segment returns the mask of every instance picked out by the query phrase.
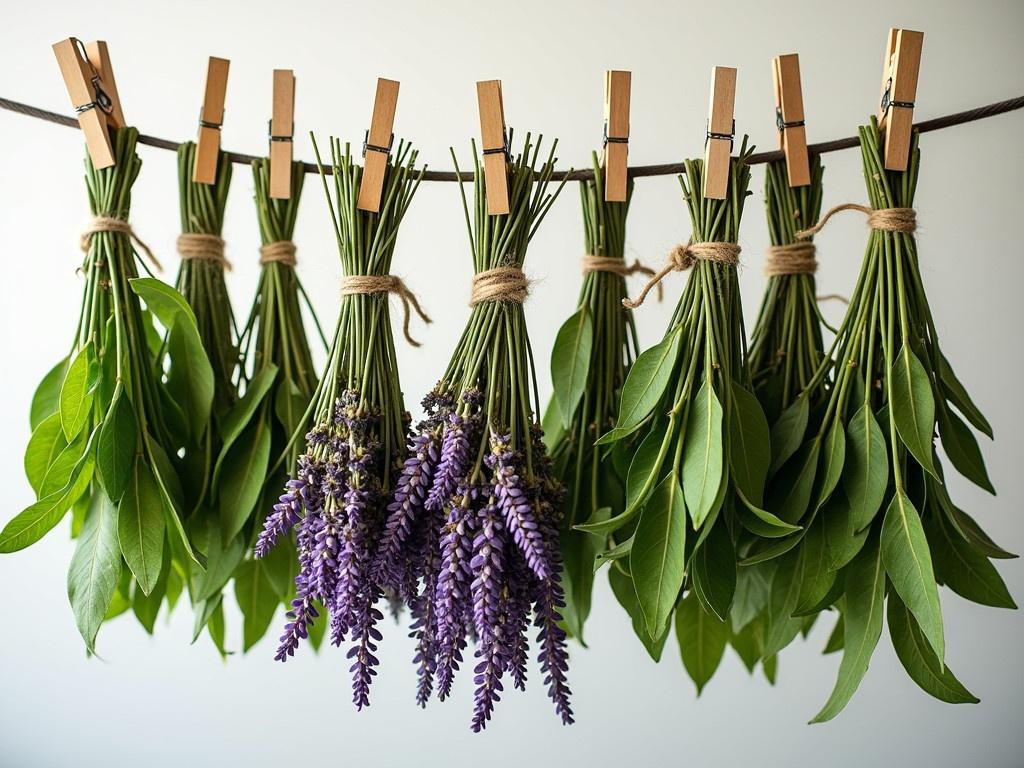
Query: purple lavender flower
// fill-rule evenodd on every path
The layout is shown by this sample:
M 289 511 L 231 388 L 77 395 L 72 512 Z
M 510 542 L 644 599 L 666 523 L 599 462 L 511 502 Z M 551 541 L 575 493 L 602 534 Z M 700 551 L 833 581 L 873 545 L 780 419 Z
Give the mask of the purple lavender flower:
M 484 728 L 503 689 L 501 677 L 507 664 L 507 652 L 503 633 L 501 605 L 505 547 L 501 519 L 493 496 L 479 513 L 479 527 L 474 539 L 473 557 L 470 566 L 474 576 L 471 588 L 474 610 L 474 623 L 479 640 L 475 658 L 479 660 L 474 669 L 475 701 L 472 727 L 475 732 Z
M 288 534 L 301 519 L 302 502 L 300 497 L 304 484 L 302 480 L 290 479 L 285 483 L 285 493 L 279 497 L 279 502 L 273 506 L 273 510 L 266 518 L 261 532 L 254 549 L 254 557 L 259 558 L 265 557 L 276 545 L 280 537 Z
M 520 555 L 514 555 L 509 564 L 509 583 L 504 609 L 509 635 L 509 656 L 507 670 L 511 675 L 514 687 L 525 692 L 526 680 L 526 670 L 528 658 L 528 641 L 527 637 L 531 608 L 530 592 L 531 572 L 523 559 Z
M 361 598 L 354 614 L 351 628 L 354 644 L 347 654 L 347 658 L 354 660 L 349 670 L 353 677 L 353 702 L 359 710 L 369 705 L 369 688 L 373 678 L 377 673 L 375 668 L 380 662 L 374 654 L 382 637 L 375 623 L 383 618 L 382 613 L 373 606 L 380 595 L 380 591 L 374 586 L 368 584 L 365 592 L 361 594 Z
M 547 549 L 532 509 L 530 499 L 514 466 L 515 458 L 509 447 L 510 437 L 506 436 L 492 436 L 492 451 L 487 460 L 493 471 L 493 484 L 498 506 L 510 534 L 532 570 L 539 579 L 549 578 L 551 571 Z
M 449 413 L 444 429 L 440 460 L 428 495 L 425 502 L 426 509 L 441 510 L 448 502 L 458 484 L 466 474 L 469 467 L 469 431 L 466 419 L 456 413 Z
M 437 632 L 437 663 L 438 697 L 443 701 L 450 693 L 454 674 L 462 660 L 462 652 L 466 645 L 466 614 L 472 611 L 471 585 L 472 577 L 470 562 L 474 547 L 474 512 L 471 505 L 476 493 L 462 487 L 458 492 L 459 501 L 450 512 L 441 543 L 441 564 L 435 593 Z
M 561 718 L 564 725 L 574 723 L 573 714 L 569 700 L 571 693 L 566 680 L 566 673 L 568 669 L 568 653 L 566 645 L 566 635 L 559 625 L 561 619 L 560 608 L 565 607 L 563 590 L 557 579 L 538 580 L 535 591 L 535 625 L 539 628 L 538 637 L 539 652 L 538 657 L 545 684 L 548 686 L 548 695 L 554 703 L 556 712 Z
M 308 637 L 308 628 L 319 615 L 313 603 L 313 596 L 310 591 L 310 577 L 312 569 L 312 543 L 323 522 L 316 513 L 307 513 L 300 524 L 297 539 L 299 555 L 299 571 L 295 578 L 296 596 L 292 602 L 292 608 L 287 615 L 289 620 L 286 624 L 284 633 L 280 638 L 280 644 L 274 660 L 285 661 L 294 654 L 300 642 Z

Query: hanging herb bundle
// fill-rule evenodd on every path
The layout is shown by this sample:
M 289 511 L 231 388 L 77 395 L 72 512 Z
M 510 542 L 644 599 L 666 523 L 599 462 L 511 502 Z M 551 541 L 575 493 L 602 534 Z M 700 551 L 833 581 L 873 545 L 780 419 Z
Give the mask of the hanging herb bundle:
M 78 539 L 68 575 L 68 592 L 77 625 L 90 653 L 102 622 L 131 608 L 150 632 L 164 597 L 172 607 L 182 589 L 181 574 L 191 562 L 201 567 L 204 557 L 192 548 L 183 526 L 185 507 L 174 459 L 179 440 L 165 416 L 172 401 L 188 403 L 188 418 L 202 423 L 209 417 L 212 378 L 191 310 L 178 293 L 154 278 L 139 278 L 133 241 L 140 244 L 128 223 L 132 188 L 142 164 L 135 151 L 139 132 L 130 127 L 112 132 L 115 166 L 98 170 L 86 159 L 86 181 L 94 220 L 83 240 L 85 256 L 81 269 L 85 281 L 81 313 L 70 354 L 47 374 L 33 397 L 31 416 L 33 434 L 25 454 L 25 469 L 39 500 L 9 522 L 0 535 L 0 551 L 12 552 L 33 544 L 73 510 L 72 535 Z M 170 372 L 166 382 L 156 362 L 160 341 L 152 324 L 154 315 L 169 332 Z
M 416 153 L 406 142 L 400 142 L 395 157 L 388 162 L 379 214 L 360 211 L 356 206 L 362 170 L 353 160 L 348 146 L 331 139 L 331 168 L 334 185 L 333 200 L 318 150 L 317 160 L 332 216 L 344 273 L 339 318 L 325 371 L 312 402 L 312 428 L 306 436 L 306 447 L 273 512 L 267 517 L 254 552 L 261 559 L 295 527 L 299 569 L 295 581 L 296 593 L 276 658 L 285 662 L 308 634 L 318 615 L 317 603 L 327 608 L 331 643 L 339 645 L 349 636 L 354 703 L 359 710 L 369 705 L 369 687 L 377 667 L 376 646 L 381 636 L 376 624 L 383 617 L 376 605 L 383 592 L 372 571 L 372 561 L 386 521 L 388 501 L 401 468 L 409 419 L 400 388 L 387 298 L 390 292 L 398 293 L 406 305 L 415 300 L 400 280 L 389 274 L 399 227 L 423 175 L 415 170 Z
M 426 417 L 415 429 L 375 564 L 379 580 L 402 597 L 411 609 L 418 670 L 417 702 L 424 706 L 436 685 L 439 699 L 447 698 L 470 637 L 475 640 L 473 731 L 483 730 L 504 687 L 502 679 L 508 673 L 515 688 L 525 689 L 530 614 L 538 630 L 538 654 L 548 692 L 563 723 L 573 722 L 566 679 L 567 657 L 564 631 L 558 626 L 563 599 L 558 541 L 561 488 L 546 453 L 536 416 L 538 403 L 534 366 L 523 310 L 529 284 L 522 271 L 527 248 L 562 186 L 549 193 L 557 141 L 538 168 L 542 140 L 533 145 L 528 134 L 522 152 L 508 164 L 509 215 L 489 215 L 482 167 L 474 145 L 475 194 L 472 213 L 463 187 L 463 202 L 473 255 L 474 274 L 471 317 L 442 379 L 424 401 Z
M 614 425 L 619 396 L 628 369 L 639 352 L 632 312 L 623 308 L 622 300 L 627 297 L 625 276 L 643 268 L 624 262 L 625 224 L 633 185 L 630 179 L 625 202 L 606 202 L 602 168 L 595 152 L 593 156 L 594 179 L 580 182 L 586 253 L 583 260 L 584 279 L 576 311 L 559 329 L 551 357 L 553 395 L 544 418 L 545 439 L 558 477 L 567 490 L 560 536 L 566 605 L 562 615 L 571 634 L 582 642 L 583 626 L 589 614 L 596 559 L 603 549 L 600 538 L 573 529 L 574 525 L 605 515 L 611 518 L 622 511 L 628 441 L 623 441 L 613 453 L 594 447 L 595 438 Z
M 943 356 L 919 270 L 913 205 L 920 161 L 916 132 L 907 171 L 884 171 L 881 140 L 875 118 L 859 132 L 870 207 L 848 206 L 867 213 L 872 228 L 861 273 L 831 353 L 835 365 L 824 364 L 807 387 L 812 391 L 830 373 L 829 396 L 823 413 L 808 426 L 808 403 L 803 395 L 783 414 L 777 427 L 778 461 L 787 459 L 775 482 L 789 490 L 780 496 L 779 513 L 786 521 L 802 523 L 802 531 L 766 546 L 751 547 L 748 561 L 782 555 L 800 586 L 800 601 L 810 611 L 835 605 L 842 616 L 829 648 L 844 650 L 835 690 L 813 722 L 829 720 L 842 710 L 859 685 L 881 632 L 886 599 L 891 640 L 908 674 L 921 688 L 941 700 L 957 703 L 977 701 L 945 665 L 943 624 L 937 587 L 941 582 L 966 598 L 989 606 L 1016 607 L 990 559 L 1011 556 L 993 543 L 970 516 L 955 506 L 949 497 L 934 441 L 936 430 L 945 455 L 959 473 L 987 491 L 993 492 L 976 439 L 967 424 L 991 437 L 991 428 Z

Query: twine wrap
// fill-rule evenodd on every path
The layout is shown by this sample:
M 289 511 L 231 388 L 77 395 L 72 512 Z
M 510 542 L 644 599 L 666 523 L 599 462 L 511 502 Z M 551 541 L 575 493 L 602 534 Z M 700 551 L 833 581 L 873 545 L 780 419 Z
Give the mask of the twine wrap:
M 649 291 L 660 284 L 661 280 L 671 272 L 688 270 L 699 261 L 707 261 L 734 266 L 739 263 L 740 246 L 734 243 L 718 242 L 701 242 L 676 245 L 669 254 L 667 263 L 652 276 L 635 300 L 626 298 L 622 300 L 623 306 L 634 309 L 642 305 Z
M 786 245 L 770 246 L 767 251 L 764 270 L 764 274 L 768 277 L 787 275 L 813 274 L 817 271 L 816 249 L 813 243 L 795 243 Z
M 916 211 L 912 208 L 895 208 L 877 209 L 853 203 L 845 203 L 832 208 L 812 227 L 797 233 L 797 238 L 805 239 L 819 232 L 834 214 L 848 210 L 858 211 L 868 216 L 868 224 L 872 229 L 884 231 L 899 232 L 910 234 L 916 231 Z
M 91 241 L 92 235 L 99 232 L 111 232 L 123 234 L 145 254 L 158 271 L 162 271 L 163 267 L 146 243 L 139 238 L 126 220 L 105 216 L 96 216 L 82 234 L 80 240 L 80 247 L 83 252 L 87 252 Z
M 656 274 L 654 270 L 644 265 L 637 259 L 631 264 L 627 264 L 622 258 L 598 256 L 587 254 L 580 259 L 583 276 L 593 272 L 609 272 L 625 278 L 634 274 L 639 273 L 652 277 Z M 663 298 L 663 288 L 659 282 L 657 286 L 659 303 Z
M 296 257 L 296 247 L 294 243 L 290 241 L 277 241 L 261 246 L 259 264 L 264 265 L 270 263 L 277 262 L 293 267 L 297 264 Z
M 193 260 L 202 260 L 220 263 L 224 269 L 229 271 L 233 268 L 224 255 L 225 241 L 216 235 L 199 233 L 182 233 L 177 240 L 177 249 L 182 261 Z
M 406 340 L 412 347 L 418 347 L 422 345 L 411 337 L 409 330 L 411 309 L 415 311 L 424 322 L 429 324 L 433 321 L 423 310 L 417 298 L 399 277 L 391 275 L 353 275 L 343 277 L 341 283 L 341 296 L 353 295 L 396 294 L 402 302 L 404 315 L 403 320 L 403 333 Z
M 519 303 L 524 302 L 528 295 L 530 282 L 520 268 L 509 266 L 486 270 L 473 276 L 470 306 L 489 301 L 509 301 Z

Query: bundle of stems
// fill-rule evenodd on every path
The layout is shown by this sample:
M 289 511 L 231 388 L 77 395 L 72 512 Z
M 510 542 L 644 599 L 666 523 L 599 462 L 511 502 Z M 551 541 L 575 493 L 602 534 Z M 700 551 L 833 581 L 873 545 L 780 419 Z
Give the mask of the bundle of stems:
M 930 695 L 954 703 L 977 701 L 944 663 L 945 641 L 937 584 L 943 583 L 968 600 L 997 607 L 1016 607 L 989 558 L 1008 557 L 949 496 L 935 444 L 936 431 L 947 459 L 960 474 L 993 494 L 978 444 L 967 423 L 991 438 L 992 430 L 942 353 L 919 267 L 912 209 L 921 160 L 915 132 L 907 171 L 885 171 L 882 141 L 875 118 L 859 131 L 865 179 L 872 210 L 872 229 L 858 281 L 829 356 L 806 387 L 811 391 L 827 378 L 829 398 L 809 425 L 803 395 L 782 417 L 773 439 L 782 446 L 783 464 L 775 481 L 788 492 L 779 495 L 778 515 L 801 526 L 801 531 L 773 543 L 758 542 L 746 554 L 748 562 L 777 557 L 799 585 L 790 612 L 810 613 L 834 606 L 841 615 L 828 649 L 844 649 L 835 690 L 813 722 L 830 720 L 844 708 L 862 679 L 881 633 L 886 601 L 891 642 L 911 678 Z
M 191 566 L 201 569 L 204 559 L 187 538 L 183 522 L 185 508 L 177 469 L 178 421 L 167 418 L 169 403 L 188 402 L 187 418 L 201 422 L 208 419 L 210 371 L 190 309 L 178 293 L 154 278 L 139 278 L 136 261 L 145 266 L 134 249 L 128 220 L 132 188 L 142 164 L 136 153 L 137 129 L 124 127 L 111 134 L 116 164 L 98 170 L 86 159 L 86 180 L 94 223 L 82 244 L 86 251 L 81 271 L 85 279 L 82 307 L 70 354 L 47 374 L 33 397 L 31 416 L 33 433 L 25 455 L 25 469 L 39 500 L 13 519 L 0 534 L 0 552 L 16 551 L 35 542 L 73 510 L 72 535 L 77 541 L 68 576 L 68 592 L 77 626 L 91 653 L 102 621 L 131 609 L 149 632 L 162 602 L 175 603 Z M 155 354 L 160 342 L 152 323 L 155 316 L 169 333 L 170 376 L 165 380 Z
M 629 442 L 624 440 L 610 453 L 593 446 L 596 438 L 613 426 L 618 411 L 619 397 L 629 367 L 640 351 L 632 311 L 624 308 L 621 301 L 627 297 L 624 256 L 626 219 L 633 186 L 630 179 L 625 202 L 606 202 L 603 173 L 597 153 L 593 154 L 594 179 L 580 182 L 586 256 L 619 260 L 623 270 L 617 271 L 604 267 L 585 272 L 576 312 L 560 327 L 551 356 L 553 394 L 544 417 L 545 440 L 558 477 L 567 490 L 562 515 L 561 545 L 566 606 L 562 614 L 570 634 L 583 643 L 583 627 L 590 611 L 596 557 L 604 550 L 602 539 L 572 527 L 603 514 L 612 518 L 622 511 Z
M 405 409 L 397 371 L 386 287 L 344 290 L 338 320 L 325 371 L 311 401 L 312 428 L 306 436 L 306 447 L 273 512 L 267 517 L 255 549 L 256 556 L 263 558 L 295 526 L 299 570 L 295 580 L 296 593 L 276 658 L 283 661 L 292 655 L 318 616 L 317 602 L 328 609 L 331 642 L 339 646 L 349 634 L 353 700 L 358 710 L 369 705 L 369 687 L 377 667 L 376 643 L 382 638 L 376 624 L 383 617 L 376 605 L 383 592 L 372 572 L 372 562 L 385 521 L 388 503 L 404 457 L 409 416 Z M 331 138 L 333 195 L 317 148 L 317 161 L 331 213 L 347 285 L 387 282 L 399 227 L 423 176 L 415 167 L 417 153 L 403 140 L 387 164 L 379 213 L 364 212 L 356 207 L 363 169 L 353 161 L 349 145 Z
M 475 639 L 473 731 L 484 729 L 500 696 L 506 672 L 516 688 L 525 689 L 528 648 L 527 632 L 531 613 L 538 628 L 539 662 L 557 713 L 565 724 L 572 721 L 566 677 L 567 655 L 559 608 L 563 607 L 558 541 L 561 488 L 542 442 L 534 364 L 522 304 L 530 285 L 521 271 L 527 248 L 563 184 L 549 192 L 557 142 L 539 165 L 542 139 L 533 144 L 528 133 L 521 153 L 508 163 L 509 214 L 489 215 L 482 164 L 474 146 L 474 197 L 472 209 L 460 184 L 475 273 L 471 317 L 441 380 L 424 400 L 426 417 L 415 430 L 378 552 L 377 577 L 406 601 L 412 614 L 418 672 L 417 702 L 424 706 L 436 686 L 439 700 L 447 698 L 469 639 Z

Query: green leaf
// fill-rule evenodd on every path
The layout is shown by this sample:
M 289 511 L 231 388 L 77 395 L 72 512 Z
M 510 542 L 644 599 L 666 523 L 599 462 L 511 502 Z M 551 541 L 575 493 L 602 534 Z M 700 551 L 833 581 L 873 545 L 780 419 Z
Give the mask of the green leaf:
M 544 443 L 549 454 L 553 453 L 554 447 L 560 444 L 567 431 L 563 425 L 561 414 L 556 397 L 550 397 L 542 418 L 542 427 L 544 434 Z M 281 388 L 278 393 L 278 400 L 281 396 Z
M 799 633 L 802 623 L 801 619 L 793 617 L 801 593 L 804 553 L 802 548 L 788 554 L 780 559 L 772 577 L 768 603 L 765 613 L 765 639 L 762 654 L 765 658 L 773 656 L 788 646 Z
M 196 318 L 186 299 L 175 289 L 158 279 L 154 278 L 143 277 L 130 280 L 132 291 L 145 302 L 147 308 L 166 329 L 171 329 L 180 317 L 184 317 L 193 327 L 197 326 Z
M 609 580 L 613 593 L 620 604 L 630 616 L 634 632 L 644 646 L 649 656 L 656 662 L 660 660 L 669 632 L 667 621 L 663 633 L 656 639 L 651 639 L 648 633 L 645 619 L 637 599 L 636 593 L 631 578 L 614 565 L 609 570 Z
M 626 502 L 627 508 L 632 507 L 642 500 L 642 495 L 645 487 L 649 485 L 652 490 L 655 485 L 657 477 L 661 469 L 661 464 L 658 460 L 665 435 L 664 429 L 652 428 L 642 440 L 633 457 L 627 474 L 626 491 Z
M 958 409 L 973 426 L 991 439 L 993 435 L 993 431 L 988 421 L 971 399 L 966 389 L 956 376 L 950 364 L 943 354 L 938 352 L 938 367 L 939 379 L 947 399 L 952 404 Z
M 935 407 L 931 385 L 927 371 L 908 345 L 905 343 L 890 372 L 892 393 L 890 412 L 901 440 L 920 465 L 931 474 L 937 477 L 932 461 L 933 449 L 932 439 L 935 426 Z
M 889 632 L 897 656 L 910 677 L 926 692 L 938 699 L 948 703 L 979 703 L 978 699 L 963 686 L 948 667 L 944 666 L 935 655 L 909 611 L 896 594 L 889 594 L 887 612 Z
M 880 509 L 888 482 L 889 466 L 886 441 L 871 409 L 865 404 L 854 414 L 848 427 L 847 436 L 846 464 L 843 473 L 843 485 L 848 501 L 854 532 L 867 527 Z
M 938 428 L 943 449 L 958 472 L 966 478 L 995 496 L 995 490 L 988 476 L 982 455 L 976 439 L 966 424 L 953 413 L 945 409 L 940 409 L 938 417 Z
M 763 538 L 776 538 L 783 537 L 800 530 L 800 526 L 787 523 L 769 512 L 751 503 L 742 491 L 737 486 L 736 491 L 741 503 L 738 509 L 739 520 L 746 529 Z
M 121 555 L 117 539 L 116 510 L 105 494 L 94 494 L 93 503 L 87 515 L 70 564 L 67 583 L 68 594 L 78 628 L 90 653 L 94 652 L 96 636 L 117 588 L 121 567 Z
M 248 651 L 266 632 L 273 618 L 279 604 L 279 597 L 265 574 L 265 569 L 260 560 L 248 560 L 239 566 L 235 579 L 235 596 L 244 618 L 243 629 L 243 651 Z
M 25 452 L 24 463 L 25 473 L 38 498 L 44 477 L 55 459 L 66 448 L 68 444 L 64 436 L 59 414 L 54 413 L 44 419 L 35 427 Z
M 92 342 L 82 348 L 71 363 L 60 389 L 59 408 L 62 428 L 66 439 L 69 443 L 82 431 L 90 414 L 93 400 L 92 382 L 94 363 Z
M 775 567 L 775 563 L 771 563 L 738 569 L 737 576 L 737 581 L 732 604 L 730 608 L 730 617 L 734 633 L 739 633 L 760 615 L 767 605 L 769 597 L 770 581 Z
M 303 424 L 302 420 L 309 403 L 310 398 L 302 393 L 292 381 L 281 381 L 274 397 L 274 413 L 284 429 L 286 435 L 290 438 Z M 555 444 L 552 438 L 551 446 Z
M 682 482 L 686 505 L 695 530 L 699 529 L 713 506 L 720 487 L 725 459 L 723 447 L 722 430 L 723 413 L 709 376 L 702 385 L 694 401 L 688 420 L 684 444 L 684 453 L 682 469 Z
M 974 549 L 989 558 L 1000 559 L 1013 559 L 1018 556 L 1007 551 L 995 543 L 984 531 L 972 517 L 954 505 L 941 485 L 933 484 L 933 492 L 939 497 L 940 505 L 945 514 L 945 518 L 953 527 L 956 532 Z
M 881 531 L 881 552 L 886 571 L 896 592 L 914 616 L 940 662 L 944 657 L 944 641 L 941 611 L 931 556 L 919 515 L 909 498 L 902 490 L 897 490 L 886 512 Z
M 966 541 L 947 528 L 948 523 L 933 520 L 927 530 L 927 538 L 932 553 L 936 579 L 959 595 L 975 603 L 999 608 L 1016 609 L 1016 605 L 999 573 L 985 555 L 978 552 Z
M 221 592 L 245 556 L 245 544 L 241 536 L 236 536 L 225 545 L 222 539 L 221 527 L 216 520 L 210 519 L 208 523 L 208 537 L 206 546 L 207 562 L 207 569 L 200 579 L 197 591 L 199 600 L 206 600 Z
M 677 325 L 660 343 L 640 354 L 630 369 L 623 387 L 620 402 L 619 414 L 614 434 L 619 435 L 614 439 L 619 439 L 635 430 L 651 413 L 661 398 L 672 376 L 681 343 L 681 326 Z M 615 441 L 606 435 L 596 442 L 603 444 Z
M 227 540 L 233 539 L 241 530 L 252 513 L 260 494 L 262 483 L 253 481 L 265 477 L 269 460 L 271 439 L 270 430 L 265 420 L 256 420 L 246 431 L 225 459 L 218 489 L 219 511 L 223 537 Z
M 48 467 L 40 485 L 38 493 L 40 498 L 45 497 L 65 487 L 69 482 L 80 462 L 87 448 L 90 435 L 82 432 L 58 454 Z
M 837 419 L 833 423 L 822 445 L 820 457 L 821 467 L 818 473 L 818 478 L 821 484 L 818 489 L 816 509 L 820 509 L 825 504 L 836 488 L 842 475 L 845 462 L 846 444 L 846 437 L 841 422 Z
M 837 652 L 843 649 L 844 643 L 844 620 L 841 612 L 832 632 L 829 636 L 822 654 L 829 654 Z
M 732 630 L 729 641 L 746 668 L 748 672 L 752 674 L 761 656 L 759 635 L 762 631 L 759 622 L 753 621 L 739 631 Z
M 836 571 L 848 564 L 860 551 L 866 541 L 870 526 L 856 532 L 852 514 L 845 496 L 835 493 L 820 513 L 823 526 L 823 532 L 830 570 Z
M 632 550 L 635 538 L 635 534 L 609 549 L 596 555 L 594 562 L 594 571 L 598 570 L 601 566 L 614 561 L 622 559 L 628 556 Z
M 736 558 L 732 540 L 727 527 L 723 524 L 718 524 L 712 528 L 702 545 L 698 545 L 692 556 L 690 567 L 693 591 L 707 610 L 714 613 L 723 621 L 728 619 L 730 607 L 734 597 L 737 581 Z
M 630 570 L 639 605 L 645 619 L 647 632 L 652 639 L 660 637 L 666 627 L 683 581 L 685 562 L 686 513 L 682 492 L 675 476 L 670 475 L 658 485 L 640 517 L 629 558 Z
M 278 370 L 274 364 L 268 364 L 253 379 L 244 395 L 226 417 L 222 429 L 222 446 L 213 475 L 213 486 L 218 486 L 225 459 L 235 442 L 249 425 L 257 409 L 272 387 Z
M 770 437 L 771 451 L 771 461 L 769 473 L 774 474 L 800 447 L 803 443 L 809 418 L 809 399 L 805 396 L 799 396 L 780 416 L 771 429 Z
M 177 551 L 173 542 L 180 544 L 183 555 L 204 570 L 206 566 L 206 557 L 193 547 L 184 528 L 181 518 L 182 491 L 174 468 L 162 447 L 147 434 L 145 440 L 147 449 L 152 459 L 151 468 L 160 492 L 168 528 L 177 535 L 170 537 L 172 544 L 172 550 Z
M 223 595 L 219 593 L 215 598 L 204 601 L 197 601 L 194 606 L 195 616 L 195 620 L 193 628 L 193 636 L 191 642 L 195 644 L 202 632 L 210 622 L 215 613 L 222 603 Z
M 734 482 L 745 498 L 756 507 L 763 505 L 765 484 L 771 460 L 770 435 L 767 421 L 757 398 L 734 381 L 731 387 L 733 406 L 730 410 L 729 427 L 730 452 L 729 459 Z
M 558 402 L 564 425 L 569 428 L 578 404 L 585 390 L 590 364 L 593 339 L 593 325 L 586 305 L 585 304 L 564 323 L 557 334 L 551 354 L 551 370 L 553 390 Z
M 834 690 L 824 707 L 810 723 L 818 723 L 830 720 L 840 713 L 854 694 L 865 674 L 881 633 L 884 615 L 885 573 L 877 540 L 871 539 L 850 565 L 847 573 L 843 617 L 843 656 Z
M 830 592 L 836 577 L 835 570 L 831 568 L 831 562 L 825 534 L 825 523 L 823 515 L 818 515 L 808 530 L 802 545 L 802 579 L 799 591 L 799 595 L 793 614 L 804 615 L 816 609 Z
M 814 438 L 806 443 L 782 468 L 780 472 L 772 478 L 769 494 L 768 508 L 784 521 L 795 525 L 802 519 L 807 511 L 812 495 L 818 470 L 821 442 L 819 438 Z
M 117 503 L 127 488 L 131 474 L 132 464 L 139 445 L 135 410 L 127 396 L 122 393 L 116 396 L 100 430 L 97 447 L 97 470 L 104 488 L 113 502 Z
M 159 488 L 147 463 L 140 458 L 134 461 L 129 476 L 128 483 L 117 509 L 117 532 L 122 554 L 143 592 L 148 595 L 155 586 L 161 571 L 164 545 L 165 515 Z
M 683 663 L 689 675 L 696 685 L 699 696 L 707 682 L 711 679 L 721 661 L 729 636 L 729 625 L 717 616 L 706 612 L 694 594 L 690 593 L 684 598 L 675 614 L 675 623 L 676 635 Z
M 171 567 L 169 551 L 165 551 L 162 558 L 162 565 L 160 574 L 156 584 L 148 595 L 140 588 L 135 588 L 131 606 L 136 617 L 148 634 L 152 635 L 156 620 L 167 590 Z
M 60 392 L 62 384 L 65 378 L 69 359 L 65 357 L 52 368 L 44 377 L 38 386 L 33 396 L 30 409 L 30 428 L 34 431 L 47 417 L 58 413 Z

